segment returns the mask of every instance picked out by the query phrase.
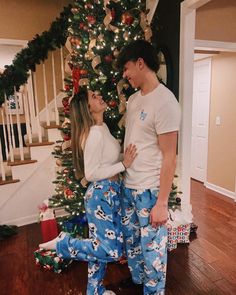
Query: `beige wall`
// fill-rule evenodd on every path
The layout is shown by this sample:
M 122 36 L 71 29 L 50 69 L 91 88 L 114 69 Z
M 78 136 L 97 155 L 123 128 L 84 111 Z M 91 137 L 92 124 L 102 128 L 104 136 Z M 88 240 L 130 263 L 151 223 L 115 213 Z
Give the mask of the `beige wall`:
M 48 30 L 52 21 L 56 18 L 63 9 L 63 7 L 67 5 L 73 1 L 65 0 L 1 0 L 0 3 L 0 38 L 8 39 L 31 40 L 37 33 L 39 34 L 46 30 Z
M 236 85 L 235 81 L 236 73 L 236 53 L 221 53 L 221 54 L 214 56 L 212 60 L 212 74 L 211 97 L 210 111 L 209 134 L 208 161 L 207 181 L 210 183 L 226 189 L 230 191 L 235 191 L 236 161 Z M 215 122 L 216 116 L 220 116 L 221 120 L 221 126 L 216 126 Z
M 227 42 L 236 42 L 236 0 L 212 0 L 197 10 L 196 19 L 196 27 L 195 38 L 197 39 L 218 41 Z

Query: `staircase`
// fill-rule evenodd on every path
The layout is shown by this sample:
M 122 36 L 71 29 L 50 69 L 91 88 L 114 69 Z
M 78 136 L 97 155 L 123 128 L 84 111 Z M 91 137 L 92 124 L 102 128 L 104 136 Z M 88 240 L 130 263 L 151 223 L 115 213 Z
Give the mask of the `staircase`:
M 59 129 L 62 118 L 60 117 L 59 113 L 62 106 L 61 99 L 67 95 L 59 90 L 64 88 L 64 82 L 65 72 L 61 73 L 60 82 L 56 84 L 56 79 L 53 79 L 53 85 L 47 83 L 45 77 L 50 75 L 46 71 L 42 73 L 43 77 L 39 77 L 40 69 L 35 73 L 31 73 L 28 83 L 15 96 L 21 96 L 23 103 L 23 115 L 22 112 L 22 106 L 12 112 L 7 105 L 6 101 L 1 110 L 2 131 L 0 151 L 0 224 L 13 224 L 20 226 L 36 222 L 38 221 L 38 207 L 46 199 L 53 195 L 55 191 L 53 182 L 56 178 L 56 161 L 52 154 L 56 140 L 62 140 Z M 59 67 L 64 69 L 64 54 L 65 50 L 61 49 L 60 58 L 54 60 L 54 66 Z M 37 80 L 44 80 L 43 87 L 44 100 L 39 102 L 37 88 L 42 87 L 37 84 Z M 50 55 L 48 60 L 44 61 L 45 64 L 51 64 Z M 39 112 L 39 104 L 44 105 Z M 49 96 L 50 90 L 53 96 Z M 49 88 L 53 88 L 52 92 Z

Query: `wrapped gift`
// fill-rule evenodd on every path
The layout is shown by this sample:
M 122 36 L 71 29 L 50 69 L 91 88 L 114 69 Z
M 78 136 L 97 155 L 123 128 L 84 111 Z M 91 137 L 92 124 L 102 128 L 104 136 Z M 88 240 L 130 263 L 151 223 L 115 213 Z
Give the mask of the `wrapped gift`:
M 180 243 L 189 243 L 190 228 L 190 224 L 192 219 L 192 214 L 187 214 L 186 212 L 182 211 L 179 208 L 174 211 L 170 209 L 169 212 L 169 218 L 167 223 L 168 231 L 168 238 L 167 249 L 170 251 L 177 248 L 177 244 Z
M 83 214 L 79 216 L 76 216 L 68 220 L 63 222 L 61 226 L 61 230 L 70 234 L 70 236 L 74 237 L 78 237 L 87 238 L 88 236 L 88 229 L 86 216 L 87 215 Z
M 183 225 L 179 225 L 177 229 L 178 231 L 177 242 L 180 243 L 189 243 L 190 227 L 192 226 L 189 224 L 185 224 Z
M 36 265 L 41 266 L 45 269 L 50 270 L 51 270 L 56 273 L 60 273 L 63 270 L 68 267 L 68 265 L 73 261 L 71 260 L 66 260 L 59 257 L 57 255 L 55 250 L 51 250 L 39 249 L 34 252 L 34 256 L 36 260 Z
M 169 225 L 168 228 L 168 233 L 167 250 L 170 251 L 171 251 L 177 248 L 177 243 L 178 231 L 176 227 L 173 227 Z
M 40 213 L 40 220 L 41 226 L 42 240 L 43 242 L 47 242 L 53 239 L 58 236 L 58 228 L 54 213 L 53 209 L 49 208 L 48 205 L 48 200 L 45 200 L 41 206 L 39 207 Z

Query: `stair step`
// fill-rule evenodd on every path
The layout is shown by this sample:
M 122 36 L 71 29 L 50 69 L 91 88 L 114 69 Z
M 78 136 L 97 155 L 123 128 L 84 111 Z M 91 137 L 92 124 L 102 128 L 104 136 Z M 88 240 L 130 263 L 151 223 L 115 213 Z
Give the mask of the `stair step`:
M 44 142 L 39 143 L 41 142 L 27 143 L 25 144 L 29 147 L 42 146 L 52 145 L 56 143 L 55 142 L 47 141 L 42 141 Z
M 37 143 L 39 142 L 39 138 L 38 134 L 32 134 L 32 143 Z M 29 142 L 29 139 L 27 133 L 24 137 L 25 144 L 28 146 Z M 47 142 L 48 140 L 48 136 L 44 135 L 42 137 L 42 142 Z
M 15 166 L 29 164 L 36 163 L 37 161 L 38 160 L 34 160 L 28 159 L 30 160 L 22 160 L 24 161 L 18 160 L 13 161 L 15 162 L 10 162 L 9 160 L 8 164 L 10 166 Z
M 5 185 L 15 183 L 21 181 L 18 179 L 7 179 L 4 181 L 3 182 L 2 178 L 0 178 L 0 185 Z
M 51 141 L 48 141 L 48 136 L 42 136 L 42 142 L 39 142 L 38 134 L 32 134 L 32 143 L 29 143 L 29 140 L 27 135 L 24 136 L 25 143 L 27 147 L 41 146 L 52 145 L 55 143 Z
M 55 123 L 57 122 L 54 121 L 50 122 L 50 126 L 49 124 L 48 126 L 46 122 L 41 122 L 41 126 L 46 129 L 57 129 L 61 127 L 61 126 L 57 124 Z

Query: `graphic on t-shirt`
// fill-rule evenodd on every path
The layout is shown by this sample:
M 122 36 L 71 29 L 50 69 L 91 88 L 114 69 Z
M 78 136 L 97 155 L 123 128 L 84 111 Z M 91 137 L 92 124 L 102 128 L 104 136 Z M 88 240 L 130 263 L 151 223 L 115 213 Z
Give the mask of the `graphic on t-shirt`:
M 140 119 L 144 121 L 147 115 L 148 114 L 143 111 L 145 110 L 142 110 L 140 114 Z

